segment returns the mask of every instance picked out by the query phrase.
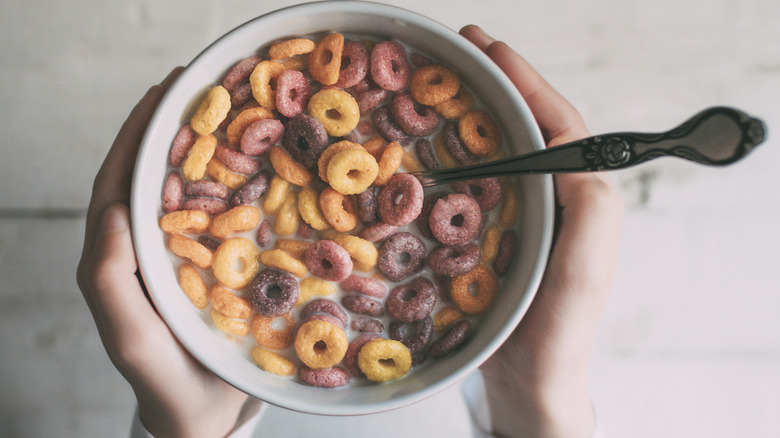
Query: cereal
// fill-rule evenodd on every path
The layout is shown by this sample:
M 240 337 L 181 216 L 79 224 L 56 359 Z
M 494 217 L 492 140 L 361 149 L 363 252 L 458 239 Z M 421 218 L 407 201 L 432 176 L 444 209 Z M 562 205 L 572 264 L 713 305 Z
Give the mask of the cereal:
M 275 233 L 280 236 L 289 236 L 296 232 L 300 221 L 300 217 L 297 205 L 297 196 L 295 192 L 288 192 L 286 197 L 278 211 L 277 211 L 274 228 Z
M 257 64 L 251 74 L 249 79 L 252 91 L 252 95 L 260 106 L 269 109 L 275 109 L 276 96 L 272 84 L 285 69 L 284 65 L 278 62 L 270 60 L 264 60 Z
M 248 177 L 234 172 L 229 169 L 220 161 L 216 159 L 209 160 L 207 167 L 207 174 L 230 189 L 236 189 L 245 183 Z
M 452 183 L 452 188 L 457 192 L 467 194 L 476 200 L 479 205 L 481 211 L 485 212 L 493 209 L 499 204 L 502 193 L 502 188 L 498 178 L 494 177 L 485 178 L 466 181 L 459 181 Z
M 225 88 L 220 85 L 211 88 L 201 102 L 190 120 L 190 124 L 193 130 L 202 136 L 210 135 L 214 132 L 227 115 L 231 107 L 230 94 Z
M 226 137 L 230 146 L 236 146 L 240 145 L 243 135 L 248 127 L 258 121 L 268 119 L 274 119 L 273 113 L 269 109 L 262 107 L 252 107 L 242 111 L 231 121 L 226 130 Z M 244 151 L 250 155 L 258 155 L 258 152 Z
M 223 213 L 215 217 L 211 222 L 209 229 L 210 234 L 217 238 L 225 238 L 235 233 L 252 230 L 260 223 L 261 215 L 258 209 L 249 205 L 238 205 Z
M 440 358 L 452 352 L 465 342 L 471 332 L 471 324 L 468 320 L 464 319 L 455 323 L 445 335 L 435 341 L 428 350 L 429 355 L 433 358 Z
M 359 220 L 365 223 L 369 223 L 375 221 L 377 218 L 377 209 L 376 190 L 374 186 L 370 186 L 366 189 L 354 197 L 355 201 L 356 213 Z
M 498 224 L 492 224 L 486 231 L 481 245 L 482 254 L 480 262 L 484 264 L 490 264 L 495 258 L 497 254 L 499 242 L 501 235 L 501 231 Z
M 365 376 L 358 366 L 358 354 L 361 348 L 368 342 L 374 339 L 382 338 L 378 333 L 367 333 L 359 336 L 350 342 L 350 343 L 343 359 L 342 363 L 352 376 L 361 377 Z
M 357 94 L 356 99 L 361 115 L 366 114 L 383 104 L 391 94 L 390 92 L 378 87 L 373 87 Z
M 395 321 L 391 322 L 389 329 L 390 338 L 402 342 L 408 349 L 413 357 L 424 351 L 432 338 L 434 330 L 434 323 L 430 315 L 416 321 L 410 322 L 405 322 Z
M 315 296 L 329 296 L 336 293 L 336 288 L 334 284 L 328 281 L 313 276 L 311 277 L 307 277 L 300 281 L 299 287 L 300 291 L 296 306 L 305 303 Z
M 314 229 L 319 231 L 329 229 L 330 227 L 319 206 L 319 195 L 311 186 L 307 185 L 298 193 L 298 210 L 304 222 L 311 226 Z
M 352 273 L 353 263 L 349 253 L 344 248 L 334 241 L 330 240 L 320 240 L 311 245 L 307 250 L 305 254 L 304 261 L 306 266 L 313 274 L 326 280 L 338 282 L 344 280 Z
M 292 274 L 298 277 L 304 277 L 308 272 L 307 268 L 302 262 L 283 250 L 279 249 L 273 249 L 271 250 L 267 250 L 260 253 L 260 262 L 265 266 L 282 270 Z
M 491 306 L 498 291 L 498 282 L 492 271 L 484 265 L 477 265 L 475 268 L 465 274 L 452 278 L 451 297 L 458 308 L 466 314 L 478 314 L 484 312 Z M 472 294 L 469 290 L 470 285 L 476 282 L 476 294 Z
M 407 58 L 406 52 L 402 45 L 395 41 L 390 40 L 377 43 L 370 52 L 370 75 L 374 82 L 381 88 L 390 91 L 399 91 L 406 87 L 409 82 L 411 74 L 411 67 Z
M 456 119 L 460 117 L 473 107 L 474 101 L 472 95 L 465 89 L 461 87 L 455 95 L 451 99 L 435 105 L 434 107 L 435 111 L 445 118 L 451 120 Z
M 193 197 L 206 197 L 226 199 L 230 196 L 230 190 L 222 184 L 214 181 L 206 180 L 197 180 L 186 184 L 184 188 L 184 194 Z
M 423 170 L 423 168 L 415 156 L 411 151 L 405 151 L 402 158 L 402 162 L 401 166 L 406 169 L 407 172 L 418 172 Z
M 429 266 L 434 273 L 451 277 L 457 276 L 468 272 L 478 265 L 481 259 L 481 250 L 478 245 L 472 242 L 468 242 L 464 244 L 452 246 L 440 246 L 431 251 L 427 260 Z
M 215 151 L 217 143 L 216 137 L 210 134 L 199 136 L 192 147 L 188 156 L 182 165 L 182 173 L 185 178 L 190 181 L 198 180 L 203 178 L 206 172 L 207 166 Z
M 316 165 L 322 153 L 328 146 L 328 134 L 321 122 L 317 119 L 306 114 L 299 114 L 288 121 L 285 128 L 285 132 L 282 138 L 283 145 L 293 158 L 302 164 L 308 169 Z
M 343 328 L 347 326 L 348 317 L 345 311 L 335 302 L 324 298 L 313 300 L 306 304 L 300 313 L 300 318 L 305 319 L 318 314 L 324 314 L 332 316 L 335 320 L 337 325 Z
M 208 289 L 199 272 L 193 265 L 185 263 L 181 265 L 177 270 L 177 279 L 180 286 L 186 295 L 197 309 L 204 309 L 209 305 L 208 294 Z
M 295 330 L 295 318 L 289 313 L 274 317 L 255 314 L 251 319 L 249 325 L 251 333 L 258 345 L 273 350 L 282 350 L 291 346 L 293 342 Z M 275 321 L 281 321 L 283 328 L 278 329 L 274 327 Z
M 399 285 L 394 288 L 389 292 L 385 305 L 388 315 L 395 320 L 403 322 L 413 322 L 425 318 L 431 314 L 436 303 L 437 295 L 436 290 L 432 282 L 425 277 L 419 276 L 407 283 Z
M 384 332 L 384 324 L 380 320 L 364 316 L 355 316 L 350 323 L 350 328 L 355 331 L 363 333 L 380 333 Z
M 295 338 L 294 345 L 295 350 L 298 357 L 304 364 L 313 369 L 325 369 L 330 368 L 342 361 L 348 347 L 348 341 L 344 330 L 335 325 L 325 321 L 313 320 L 303 324 L 299 327 Z
M 459 310 L 454 306 L 447 306 L 436 313 L 433 317 L 434 327 L 434 331 L 439 332 L 445 330 L 461 319 L 465 318 L 465 314 Z
M 432 148 L 431 142 L 427 139 L 419 139 L 415 144 L 415 150 L 420 161 L 425 168 L 429 170 L 434 170 L 442 168 Z
M 272 179 L 262 205 L 263 211 L 267 214 L 275 214 L 279 209 L 286 198 L 290 185 L 288 182 L 277 175 L 275 175 Z
M 443 135 L 440 133 L 435 135 L 433 141 L 433 147 L 436 155 L 443 168 L 451 168 L 456 167 L 459 165 L 457 161 L 451 154 L 448 149 Z
M 275 248 L 283 250 L 287 252 L 300 260 L 304 260 L 305 253 L 311 245 L 310 243 L 302 241 L 291 239 L 277 239 L 275 243 Z
M 371 114 L 371 119 L 377 132 L 384 138 L 390 141 L 396 141 L 403 146 L 408 144 L 411 141 L 412 137 L 401 129 L 395 121 L 393 120 L 388 106 L 383 106 L 374 110 Z
M 461 138 L 456 125 L 454 122 L 447 122 L 444 126 L 441 134 L 445 145 L 451 157 L 465 165 L 477 164 L 477 158 L 468 148 Z
M 229 147 L 223 144 L 218 144 L 213 155 L 231 170 L 238 173 L 247 174 L 254 174 L 259 168 L 259 163 L 240 151 Z
M 314 41 L 306 38 L 294 38 L 277 42 L 271 45 L 268 50 L 269 57 L 273 60 L 281 60 L 308 53 L 314 49 L 315 45 Z
M 167 234 L 176 234 L 201 233 L 207 230 L 212 218 L 207 213 L 196 210 L 180 210 L 175 212 L 167 213 L 161 217 L 159 223 L 161 230 Z
M 269 176 L 264 172 L 259 172 L 240 187 L 230 196 L 229 202 L 231 206 L 246 205 L 253 203 L 265 194 L 269 185 Z
M 401 165 L 404 154 L 404 148 L 397 142 L 390 142 L 384 149 L 378 162 L 378 172 L 374 181 L 373 184 L 377 186 L 385 186 Z
M 517 232 L 511 229 L 503 231 L 499 242 L 496 256 L 493 264 L 493 268 L 496 274 L 500 276 L 506 274 L 511 266 L 515 256 L 517 241 Z
M 412 75 L 410 83 L 410 92 L 413 98 L 418 102 L 424 105 L 432 106 L 440 104 L 453 98 L 457 93 L 460 88 L 460 81 L 458 77 L 451 69 L 439 64 L 429 64 L 416 70 Z
M 278 146 L 273 146 L 269 152 L 269 157 L 275 172 L 282 178 L 291 184 L 299 186 L 304 186 L 311 183 L 312 179 L 312 175 L 307 171 L 305 167 L 296 161 L 282 148 Z
M 170 164 L 175 167 L 180 167 L 189 153 L 198 136 L 198 135 L 188 124 L 182 126 L 177 133 L 170 148 L 169 159 Z
M 164 213 L 168 213 L 182 209 L 183 189 L 183 182 L 181 176 L 176 172 L 170 172 L 166 178 L 163 186 L 162 201 L 162 209 Z
M 280 354 L 270 350 L 260 347 L 253 347 L 250 352 L 250 354 L 255 363 L 262 369 L 270 373 L 281 376 L 292 376 L 295 372 L 296 368 L 294 363 Z
M 339 88 L 349 88 L 356 85 L 365 78 L 368 73 L 369 65 L 369 53 L 365 45 L 361 43 L 353 41 L 348 41 L 344 43 L 341 56 L 341 65 L 343 66 L 340 70 L 338 80 L 334 85 Z
M 352 312 L 357 314 L 378 317 L 384 315 L 384 309 L 382 304 L 380 301 L 365 295 L 347 295 L 340 300 L 343 307 Z
M 335 388 L 344 386 L 349 382 L 350 376 L 349 372 L 343 368 L 335 367 L 324 369 L 313 369 L 305 365 L 301 365 L 298 370 L 298 376 L 301 381 L 312 386 L 327 388 Z
M 227 239 L 221 243 L 215 252 L 212 264 L 212 269 L 214 276 L 219 283 L 229 288 L 236 290 L 246 287 L 259 270 L 260 265 L 258 259 L 259 251 L 251 240 L 241 237 L 235 237 Z
M 168 248 L 176 255 L 190 261 L 201 269 L 206 269 L 211 266 L 213 258 L 213 253 L 207 248 L 195 240 L 179 234 L 172 234 L 168 240 Z
M 404 344 L 399 341 L 387 339 L 373 339 L 364 344 L 358 354 L 358 365 L 361 370 L 369 380 L 377 382 L 383 382 L 397 379 L 402 377 L 407 374 L 411 367 L 412 362 L 412 358 L 408 348 Z
M 519 209 L 520 202 L 516 187 L 512 183 L 505 185 L 504 190 L 503 202 L 499 216 L 499 223 L 503 228 L 512 228 L 517 220 Z
M 420 234 L 426 237 L 432 238 L 433 236 L 432 232 L 431 232 L 429 220 L 431 211 L 438 200 L 443 198 L 449 194 L 446 192 L 436 192 L 425 196 L 420 214 L 418 216 L 414 221 Z
M 354 149 L 350 149 L 339 152 L 333 156 L 329 162 L 327 169 L 327 177 L 331 187 L 336 191 L 344 195 L 349 195 L 358 194 L 364 191 L 373 184 L 377 176 L 379 169 L 377 162 L 373 156 L 364 150 Z
M 380 281 L 369 277 L 362 277 L 354 275 L 351 275 L 339 283 L 339 286 L 346 292 L 358 293 L 377 298 L 384 298 L 387 292 L 387 286 Z
M 343 140 L 332 144 L 322 151 L 317 163 L 319 175 L 322 180 L 327 183 L 328 182 L 327 175 L 327 169 L 331 160 L 336 154 L 345 150 L 353 149 L 362 150 L 366 150 L 359 144 L 347 140 Z
M 395 225 L 386 224 L 383 222 L 379 221 L 365 227 L 357 236 L 372 243 L 380 243 L 396 232 L 399 227 Z
M 236 295 L 229 290 L 218 284 L 214 284 L 209 291 L 209 299 L 213 309 L 230 318 L 239 319 L 249 319 L 252 315 L 252 310 L 251 306 L 247 300 Z
M 197 237 L 197 241 L 203 245 L 207 248 L 212 251 L 216 251 L 216 250 L 221 242 L 221 240 L 212 237 L 208 235 L 202 235 Z
M 215 326 L 220 330 L 231 335 L 241 337 L 249 334 L 249 327 L 246 321 L 239 320 L 230 318 L 222 314 L 213 308 L 210 311 L 210 316 Z
M 374 270 L 377 266 L 378 252 L 376 248 L 372 243 L 353 235 L 336 236 L 334 240 L 349 253 L 354 265 L 354 269 L 363 272 L 369 272 Z
M 483 157 L 489 156 L 496 153 L 501 143 L 501 135 L 498 127 L 490 115 L 483 111 L 472 110 L 463 115 L 459 120 L 458 125 L 458 130 L 460 137 L 471 152 L 478 156 Z
M 422 208 L 424 193 L 421 185 L 418 179 L 411 175 L 406 173 L 396 173 L 385 186 L 380 189 L 378 196 L 378 210 L 383 222 L 393 225 L 403 226 L 410 223 L 416 219 L 420 213 Z
M 274 269 L 265 269 L 258 274 L 252 281 L 249 290 L 249 300 L 254 310 L 259 314 L 266 316 L 279 316 L 289 312 L 294 306 L 297 300 L 299 292 L 299 287 L 298 283 L 292 275 L 286 272 Z
M 394 281 L 401 281 L 419 272 L 422 268 L 425 262 L 425 258 L 426 250 L 424 244 L 420 238 L 408 232 L 398 232 L 385 240 L 379 250 L 379 255 L 376 268 L 389 280 Z
M 183 202 L 182 208 L 186 210 L 200 210 L 212 215 L 218 215 L 228 210 L 228 205 L 223 199 L 203 198 L 192 197 Z
M 243 153 L 252 156 L 259 156 L 266 152 L 281 138 L 285 128 L 279 120 L 271 118 L 253 120 L 244 130 L 239 140 L 239 147 Z
M 358 105 L 354 98 L 348 93 L 342 90 L 333 88 L 321 90 L 311 96 L 308 105 L 308 113 L 320 121 L 329 135 L 336 137 L 344 136 L 356 127 L 360 117 L 360 113 Z
M 349 232 L 357 226 L 357 217 L 355 211 L 354 199 L 346 196 L 338 192 L 330 187 L 326 187 L 320 194 L 319 202 L 320 208 L 327 222 L 338 232 Z
M 313 78 L 324 85 L 334 85 L 338 80 L 339 74 L 341 67 L 341 60 L 344 43 L 344 36 L 339 33 L 331 33 L 324 36 L 316 43 L 314 48 L 309 54 L 309 70 Z
M 450 194 L 437 200 L 432 209 L 429 218 L 429 223 L 433 236 L 440 242 L 446 245 L 456 245 L 464 243 L 472 239 L 478 233 L 481 223 L 481 211 L 476 201 L 464 194 Z
M 430 135 L 437 128 L 439 121 L 439 116 L 432 107 L 418 104 L 408 93 L 399 93 L 394 96 L 390 104 L 390 109 L 393 119 L 403 131 L 412 136 L 423 137 Z
M 255 67 L 262 59 L 258 56 L 254 55 L 243 59 L 238 62 L 232 67 L 223 80 L 222 85 L 232 95 L 237 86 L 248 81 L 251 74 Z

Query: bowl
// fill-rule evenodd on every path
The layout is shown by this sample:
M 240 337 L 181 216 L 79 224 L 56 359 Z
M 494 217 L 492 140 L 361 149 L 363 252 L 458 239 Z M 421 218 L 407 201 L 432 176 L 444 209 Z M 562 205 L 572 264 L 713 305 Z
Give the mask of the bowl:
M 485 104 L 503 130 L 512 153 L 522 153 L 544 148 L 542 136 L 528 107 L 513 85 L 488 57 L 456 32 L 435 21 L 407 10 L 375 3 L 348 1 L 329 1 L 303 4 L 282 9 L 257 17 L 222 36 L 192 60 L 164 97 L 152 118 L 142 143 L 135 169 L 131 197 L 132 229 L 140 270 L 153 302 L 162 317 L 183 346 L 200 362 L 227 382 L 253 396 L 284 408 L 307 413 L 327 415 L 355 415 L 381 412 L 401 407 L 430 396 L 461 380 L 483 363 L 507 338 L 526 312 L 539 285 L 550 247 L 553 221 L 553 199 L 552 179 L 548 176 L 528 176 L 520 178 L 519 246 L 515 264 L 505 278 L 505 286 L 500 296 L 500 305 L 493 305 L 464 347 L 444 358 L 424 365 L 403 378 L 381 384 L 354 385 L 336 389 L 316 388 L 264 372 L 257 367 L 246 352 L 216 333 L 178 286 L 175 269 L 165 245 L 166 240 L 157 223 L 161 214 L 160 193 L 167 170 L 167 154 L 172 140 L 206 90 L 220 79 L 233 64 L 270 42 L 288 37 L 330 31 L 394 38 L 455 68 L 460 76 Z

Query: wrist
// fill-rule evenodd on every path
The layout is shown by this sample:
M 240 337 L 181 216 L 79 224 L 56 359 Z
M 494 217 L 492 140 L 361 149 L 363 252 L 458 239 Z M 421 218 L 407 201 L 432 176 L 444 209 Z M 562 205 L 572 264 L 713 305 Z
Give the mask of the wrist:
M 145 429 L 155 438 L 178 437 L 226 437 L 237 427 L 241 406 L 217 408 L 213 407 L 199 414 L 192 413 L 186 414 L 165 408 L 156 403 L 144 403 L 138 398 L 138 416 Z

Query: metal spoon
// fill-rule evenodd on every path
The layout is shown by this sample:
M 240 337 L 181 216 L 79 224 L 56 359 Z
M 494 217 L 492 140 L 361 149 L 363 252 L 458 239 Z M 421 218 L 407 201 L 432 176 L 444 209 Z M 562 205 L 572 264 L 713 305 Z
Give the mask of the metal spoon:
M 681 125 L 669 131 L 660 133 L 613 133 L 594 136 L 558 146 L 510 158 L 463 167 L 415 172 L 425 187 L 479 178 L 525 174 L 586 172 L 623 169 L 663 156 L 675 156 L 706 165 L 721 166 L 733 163 L 744 157 L 765 139 L 766 128 L 764 122 L 731 107 L 711 107 L 697 114 Z

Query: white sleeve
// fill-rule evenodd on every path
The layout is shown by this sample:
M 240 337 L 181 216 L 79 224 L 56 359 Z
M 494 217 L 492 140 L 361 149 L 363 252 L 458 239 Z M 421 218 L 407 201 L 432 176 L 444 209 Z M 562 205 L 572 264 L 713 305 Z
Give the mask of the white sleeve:
M 268 405 L 257 399 L 251 398 L 245 403 L 239 416 L 234 429 L 226 438 L 251 438 L 255 431 L 260 420 Z M 131 427 L 129 438 L 156 438 L 149 433 L 141 421 L 137 409 L 136 409 Z
M 481 373 L 477 370 L 466 378 L 461 384 L 461 389 L 472 420 L 472 435 L 476 438 L 497 438 L 491 431 L 492 429 L 484 384 Z M 591 438 L 605 438 L 598 423 L 598 416 L 596 416 L 596 426 Z

